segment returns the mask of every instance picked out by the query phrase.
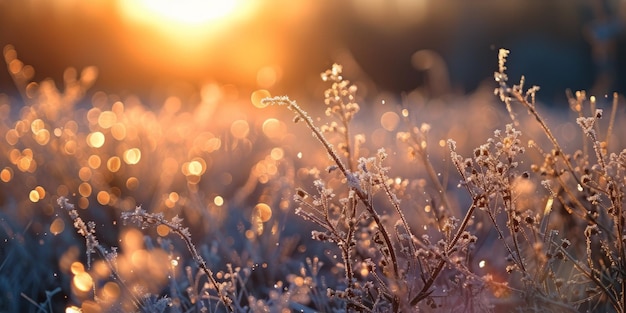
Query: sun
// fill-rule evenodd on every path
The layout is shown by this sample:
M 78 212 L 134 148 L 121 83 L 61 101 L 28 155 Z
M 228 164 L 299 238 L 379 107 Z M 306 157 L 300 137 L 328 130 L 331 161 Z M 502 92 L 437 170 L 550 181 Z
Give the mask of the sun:
M 239 1 L 235 0 L 122 0 L 121 2 L 131 10 L 132 10 L 134 15 L 142 15 L 147 18 L 159 19 L 163 22 L 169 22 L 183 25 L 196 26 L 208 23 L 225 17 L 234 12 L 237 7 Z
M 252 25 L 257 25 L 256 21 L 265 17 L 263 13 L 266 7 L 264 1 L 254 0 L 115 0 L 117 17 L 121 23 L 117 35 L 120 40 L 120 48 L 124 49 L 125 53 L 139 63 L 152 68 L 159 67 L 177 75 L 188 72 L 196 76 L 211 75 L 206 72 L 207 68 L 224 70 L 228 68 L 228 75 L 234 76 L 240 73 L 254 77 L 261 67 L 276 63 L 276 47 L 248 33 Z M 273 77 L 270 77 L 265 83 L 270 83 Z
M 147 26 L 164 34 L 189 39 L 196 37 L 205 37 L 210 30 L 220 29 L 225 25 L 248 16 L 254 6 L 253 1 L 247 0 L 117 0 L 121 13 L 129 20 Z
M 238 21 L 241 21 L 250 16 L 253 11 L 255 1 L 247 0 L 118 0 L 117 4 L 123 17 L 128 21 L 136 25 L 134 29 L 144 33 L 136 40 L 153 40 L 147 38 L 153 34 L 169 40 L 178 46 L 191 48 L 201 46 L 220 33 L 228 29 Z

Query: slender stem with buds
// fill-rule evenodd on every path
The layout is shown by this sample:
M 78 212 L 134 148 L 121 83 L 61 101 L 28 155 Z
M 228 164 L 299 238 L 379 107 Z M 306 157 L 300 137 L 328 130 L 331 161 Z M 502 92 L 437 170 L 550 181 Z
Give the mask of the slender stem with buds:
M 388 248 L 393 268 L 394 277 L 399 278 L 398 262 L 396 253 L 389 234 L 381 220 L 379 214 L 375 211 L 374 207 L 367 194 L 361 187 L 359 181 L 343 162 L 334 148 L 328 141 L 319 129 L 314 123 L 308 113 L 299 107 L 296 102 L 291 100 L 287 97 L 277 97 L 263 100 L 264 103 L 268 103 L 282 105 L 287 105 L 289 109 L 295 112 L 307 125 L 314 135 L 323 145 L 330 157 L 347 180 L 349 186 L 355 193 L 365 206 L 379 228 L 385 242 L 385 246 Z

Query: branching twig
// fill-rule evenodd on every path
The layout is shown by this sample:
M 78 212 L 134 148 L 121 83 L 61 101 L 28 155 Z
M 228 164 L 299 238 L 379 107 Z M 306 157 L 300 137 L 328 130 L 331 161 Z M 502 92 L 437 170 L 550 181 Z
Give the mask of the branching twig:
M 136 207 L 135 211 L 122 213 L 122 218 L 136 223 L 142 227 L 163 225 L 168 227 L 172 231 L 178 235 L 185 243 L 194 260 L 204 272 L 211 283 L 216 290 L 221 301 L 231 313 L 235 311 L 232 305 L 232 300 L 226 293 L 221 286 L 216 280 L 212 271 L 207 267 L 206 263 L 195 247 L 191 239 L 191 235 L 188 229 L 181 226 L 182 219 L 176 216 L 170 221 L 165 219 L 162 214 L 158 213 L 157 214 L 149 213 L 139 207 Z

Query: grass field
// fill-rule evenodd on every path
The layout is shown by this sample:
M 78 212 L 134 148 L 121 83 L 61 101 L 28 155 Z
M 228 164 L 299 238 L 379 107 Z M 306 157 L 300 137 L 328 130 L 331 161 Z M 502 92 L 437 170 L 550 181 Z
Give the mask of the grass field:
M 12 46 L 3 49 L 9 72 L 21 93 L 20 100 L 0 95 L 0 312 L 339 312 L 484 311 L 573 312 L 624 312 L 626 308 L 626 243 L 625 218 L 626 164 L 624 102 L 617 94 L 592 96 L 582 91 L 568 92 L 570 111 L 549 109 L 534 101 L 539 88 L 506 74 L 506 49 L 494 58 L 495 82 L 469 95 L 432 97 L 423 90 L 365 101 L 339 64 L 320 74 L 328 89 L 316 99 L 293 99 L 261 89 L 236 100 L 228 97 L 228 86 L 207 84 L 194 104 L 170 96 L 160 104 L 147 104 L 132 96 L 123 97 L 89 90 L 97 78 L 97 68 L 67 69 L 63 82 L 31 81 L 33 68 L 21 62 Z

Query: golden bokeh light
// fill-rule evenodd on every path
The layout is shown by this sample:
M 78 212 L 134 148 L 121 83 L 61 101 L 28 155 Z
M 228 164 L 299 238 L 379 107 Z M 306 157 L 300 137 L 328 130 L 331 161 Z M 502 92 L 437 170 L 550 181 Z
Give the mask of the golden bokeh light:
M 46 194 L 45 189 L 41 186 L 36 186 L 34 190 L 38 193 L 39 197 L 39 199 L 43 199 L 44 198 Z
M 281 160 L 284 156 L 284 151 L 282 148 L 276 147 L 271 150 L 270 155 L 271 158 L 276 161 Z
M 126 126 L 122 123 L 117 123 L 111 126 L 111 134 L 113 137 L 115 139 L 119 141 L 123 140 L 126 136 Z
M 178 193 L 176 192 L 170 192 L 168 196 L 168 198 L 170 201 L 175 202 L 179 201 L 180 197 Z
M 95 108 L 91 108 L 87 113 L 87 120 L 88 120 L 90 124 L 95 125 L 98 123 L 98 119 L 101 113 L 101 111 L 99 108 L 93 107 Z
M 76 275 L 84 272 L 85 270 L 85 268 L 83 264 L 79 262 L 73 262 L 70 266 L 70 270 L 72 274 Z
M 77 145 L 76 141 L 72 140 L 70 140 L 66 142 L 64 146 L 64 152 L 69 155 L 72 155 L 76 153 Z
M 92 192 L 92 188 L 90 184 L 85 182 L 84 182 L 80 184 L 78 190 L 80 195 L 84 197 L 88 197 L 90 196 Z
M 40 200 L 39 193 L 35 190 L 31 190 L 29 194 L 29 198 L 31 202 L 35 203 L 39 201 Z
M 165 206 L 171 209 L 172 208 L 173 208 L 180 199 L 180 197 L 178 193 L 176 192 L 170 192 L 166 198 L 164 202 Z
M 33 151 L 29 147 L 20 152 L 20 151 L 16 149 L 12 149 L 9 153 L 9 159 L 13 164 L 17 165 L 17 167 L 20 171 L 34 173 L 37 167 L 37 162 L 33 158 Z
M 128 251 L 134 251 L 142 248 L 144 241 L 144 236 L 140 230 L 134 229 L 129 229 L 124 231 L 123 235 L 121 236 L 122 240 L 122 249 L 126 249 Z
M 31 130 L 33 134 L 35 134 L 41 130 L 45 128 L 45 124 L 43 120 L 39 119 L 36 119 L 31 122 Z
M 79 291 L 86 292 L 90 291 L 93 285 L 93 279 L 88 273 L 84 272 L 80 272 L 75 275 L 73 279 L 73 283 L 75 288 L 79 290 Z
M 86 139 L 89 146 L 95 148 L 99 148 L 103 146 L 105 142 L 105 137 L 103 133 L 98 131 L 97 131 L 89 134 L 88 134 Z
M 257 218 L 262 222 L 268 222 L 272 215 L 272 211 L 270 207 L 270 206 L 265 203 L 259 203 L 254 207 L 253 212 L 253 218 Z
M 13 171 L 11 168 L 7 167 L 6 167 L 0 171 L 0 180 L 4 181 L 2 182 L 10 182 L 13 176 Z
M 24 65 L 21 61 L 17 59 L 14 59 L 9 62 L 8 67 L 9 72 L 14 75 L 18 74 L 22 69 Z
M 246 230 L 245 233 L 245 237 L 249 240 L 253 240 L 255 236 L 255 232 L 251 230 Z M 262 227 L 262 225 L 260 226 Z M 260 229 L 262 230 L 262 228 Z
M 108 261 L 104 259 L 99 259 L 95 260 L 91 260 L 95 262 L 91 265 L 91 272 L 93 277 L 96 278 L 101 279 L 106 278 L 111 276 L 111 270 L 108 264 Z
M 64 220 L 61 218 L 57 217 L 51 224 L 50 227 L 50 232 L 55 235 L 57 235 L 64 231 L 65 225 Z
M 5 135 L 5 138 L 8 144 L 13 146 L 13 145 L 17 144 L 17 143 L 19 139 L 19 134 L 15 129 L 11 129 L 7 131 Z
M 202 164 L 197 160 L 195 160 L 188 163 L 188 171 L 190 175 L 194 175 L 198 176 L 202 174 L 203 168 Z
M 124 113 L 125 108 L 124 107 L 124 103 L 120 101 L 115 101 L 117 102 L 113 103 L 111 110 L 113 112 L 116 114 L 120 115 Z
M 31 99 L 36 97 L 39 85 L 39 84 L 35 82 L 31 82 L 26 86 L 25 91 L 26 97 L 31 98 Z
M 36 167 L 36 162 L 31 158 L 33 157 L 26 156 L 21 158 L 20 159 L 17 164 L 18 168 L 19 169 L 23 172 L 29 172 L 33 173 L 34 172 Z
M 265 98 L 271 97 L 271 95 L 269 91 L 264 89 L 254 91 L 251 95 L 251 101 L 254 106 L 258 108 L 263 108 L 267 106 L 268 105 L 261 102 Z
M 81 180 L 81 181 L 85 182 L 90 180 L 92 176 L 92 172 L 90 168 L 88 167 L 82 167 L 79 171 L 78 175 Z
M 102 205 L 106 205 L 110 203 L 111 197 L 108 191 L 99 191 L 97 194 L 97 201 Z
M 77 135 L 79 126 L 77 122 L 73 120 L 69 120 L 71 121 L 66 122 L 63 128 L 63 132 L 69 136 Z
M 29 128 L 28 125 L 25 121 L 21 120 L 20 120 L 18 121 L 17 121 L 14 128 L 17 132 L 21 134 L 27 132 L 28 128 Z
M 388 111 L 390 112 L 386 112 L 381 116 L 380 121 L 380 123 L 383 128 L 388 131 L 394 131 L 397 127 L 399 123 L 400 119 L 400 118 L 397 113 L 396 113 L 392 111 Z
M 87 209 L 89 206 L 89 199 L 86 197 L 84 196 L 78 199 L 78 207 L 82 209 Z M 87 186 L 89 189 L 89 194 L 91 191 L 91 186 L 87 184 Z M 79 187 L 79 192 L 80 190 L 80 185 Z
M 20 151 L 17 149 L 11 149 L 9 153 L 9 159 L 13 164 L 17 164 L 22 155 Z
M 141 158 L 141 150 L 137 148 L 132 148 L 125 151 L 123 156 L 124 160 L 124 162 L 130 165 L 138 164 Z
M 215 151 L 219 149 L 221 145 L 221 140 L 214 135 L 213 133 L 209 132 L 203 132 L 198 134 L 194 141 L 193 146 L 199 148 L 199 149 L 210 153 Z
M 126 187 L 130 190 L 135 190 L 139 185 L 139 180 L 135 177 L 131 177 L 127 179 L 126 183 Z
M 101 164 L 101 160 L 99 156 L 97 155 L 90 155 L 88 159 L 88 166 L 92 169 L 97 169 L 99 168 Z
M 70 306 L 65 309 L 65 313 L 80 313 L 83 311 L 78 307 L 74 306 Z
M 98 120 L 98 125 L 103 128 L 106 129 L 111 128 L 117 121 L 117 117 L 115 113 L 111 111 L 104 111 L 99 115 Z
M 36 142 L 41 145 L 45 145 L 49 142 L 50 138 L 50 133 L 47 129 L 43 129 L 41 130 L 40 130 L 36 133 L 33 136 Z
M 220 196 L 216 196 L 213 200 L 214 204 L 217 206 L 222 206 L 224 204 L 224 200 L 223 197 Z
M 131 261 L 133 266 L 139 268 L 145 266 L 148 261 L 149 257 L 149 252 L 144 249 L 135 249 L 131 254 Z
M 248 122 L 244 120 L 236 120 L 231 124 L 230 131 L 234 138 L 239 139 L 243 139 L 247 137 L 249 133 L 250 128 Z
M 103 298 L 107 301 L 114 301 L 118 299 L 120 295 L 120 290 L 121 292 L 119 285 L 115 282 L 107 282 L 103 287 L 101 291 L 102 293 L 102 298 Z
M 156 230 L 159 236 L 164 237 L 168 235 L 170 231 L 169 227 L 161 224 L 157 226 Z
M 110 157 L 107 162 L 107 169 L 111 172 L 115 173 L 116 172 L 120 169 L 121 165 L 121 161 L 119 157 L 116 156 Z
M 262 126 L 262 130 L 265 136 L 269 138 L 277 138 L 279 139 L 286 134 L 286 127 L 284 123 L 275 118 L 268 118 L 263 122 Z
M 192 177 L 199 177 L 204 174 L 207 168 L 207 164 L 204 159 L 200 158 L 196 157 L 198 158 L 195 158 L 191 161 L 183 163 L 181 170 L 184 175 L 188 177 L 188 179 L 195 179 Z

